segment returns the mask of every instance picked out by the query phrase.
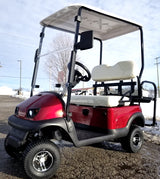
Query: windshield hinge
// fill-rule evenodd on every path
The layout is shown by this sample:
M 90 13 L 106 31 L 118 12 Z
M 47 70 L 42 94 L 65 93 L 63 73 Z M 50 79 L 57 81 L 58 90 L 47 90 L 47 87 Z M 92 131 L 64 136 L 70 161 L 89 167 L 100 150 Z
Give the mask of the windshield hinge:
M 81 16 L 77 15 L 76 17 L 75 15 L 75 21 L 81 22 Z

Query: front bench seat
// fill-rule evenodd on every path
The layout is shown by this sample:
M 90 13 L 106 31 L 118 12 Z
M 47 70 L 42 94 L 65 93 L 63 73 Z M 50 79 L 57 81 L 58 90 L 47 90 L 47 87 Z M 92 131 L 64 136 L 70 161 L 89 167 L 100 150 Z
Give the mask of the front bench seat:
M 116 107 L 120 105 L 121 105 L 120 102 L 120 98 L 121 100 L 122 96 L 86 96 L 80 95 L 76 95 L 71 97 L 71 101 L 70 103 L 72 104 L 88 106 L 97 107 Z M 124 97 L 123 100 L 128 101 L 129 101 L 129 98 L 128 97 Z M 129 105 L 129 102 L 125 102 L 124 104 L 125 106 Z
M 91 76 L 93 80 L 97 82 L 101 82 L 117 80 L 121 80 L 132 79 L 136 77 L 136 70 L 133 61 L 122 61 L 112 66 L 103 65 L 99 65 L 93 68 Z M 97 107 L 114 107 L 118 106 L 122 104 L 120 100 L 121 100 L 122 96 L 113 95 L 103 96 L 85 96 L 77 95 L 71 97 L 71 104 L 81 105 Z M 128 97 L 124 97 L 123 100 L 124 101 L 123 105 L 129 105 L 129 99 Z

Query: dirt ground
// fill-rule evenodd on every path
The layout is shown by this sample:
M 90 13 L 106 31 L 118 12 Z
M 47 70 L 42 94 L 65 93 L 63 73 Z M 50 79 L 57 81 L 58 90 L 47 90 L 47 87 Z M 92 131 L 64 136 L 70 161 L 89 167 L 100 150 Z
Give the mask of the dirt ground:
M 158 145 L 145 141 L 142 149 L 140 153 L 134 154 L 127 153 L 123 151 L 120 144 L 110 143 L 105 142 L 97 146 L 89 146 L 78 148 L 68 145 L 62 144 L 60 148 L 61 152 L 61 165 L 53 179 L 104 179 L 126 179 L 156 179 L 160 178 L 160 145 Z M 7 124 L 7 118 L 14 113 L 15 106 L 23 100 L 7 96 L 0 96 L 0 179 L 5 179 L 3 178 L 12 179 L 28 179 L 24 171 L 22 163 L 8 156 L 4 149 L 4 139 L 9 130 L 9 126 Z

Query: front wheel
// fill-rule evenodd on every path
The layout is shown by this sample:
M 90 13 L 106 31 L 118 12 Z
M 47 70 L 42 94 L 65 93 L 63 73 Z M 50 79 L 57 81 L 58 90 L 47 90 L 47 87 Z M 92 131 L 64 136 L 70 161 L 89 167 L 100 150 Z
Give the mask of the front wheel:
M 60 162 L 60 153 L 58 148 L 55 144 L 48 140 L 43 140 L 36 142 L 29 145 L 26 149 L 24 153 L 24 168 L 27 175 L 31 178 L 51 178 L 56 172 L 59 166 Z
M 129 133 L 127 137 L 121 139 L 121 144 L 123 149 L 127 150 L 129 152 L 135 153 L 139 151 L 140 151 L 141 148 L 143 144 L 143 134 L 141 129 L 137 126 L 132 126 Z

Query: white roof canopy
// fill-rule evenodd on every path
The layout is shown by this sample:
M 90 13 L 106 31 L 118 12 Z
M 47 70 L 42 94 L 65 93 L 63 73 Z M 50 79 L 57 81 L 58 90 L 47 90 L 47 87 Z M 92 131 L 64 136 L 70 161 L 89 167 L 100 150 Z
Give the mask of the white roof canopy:
M 74 33 L 76 25 L 75 18 L 78 14 L 79 9 L 82 8 L 81 15 L 81 20 L 79 32 L 85 32 L 83 31 L 93 30 L 94 37 L 102 40 L 106 40 L 112 38 L 132 32 L 140 29 L 142 27 L 139 25 L 134 23 L 120 18 L 106 13 L 105 11 L 97 10 L 97 9 L 82 5 L 72 5 L 67 7 L 66 7 L 53 14 L 41 21 L 41 25 L 50 27 Z

